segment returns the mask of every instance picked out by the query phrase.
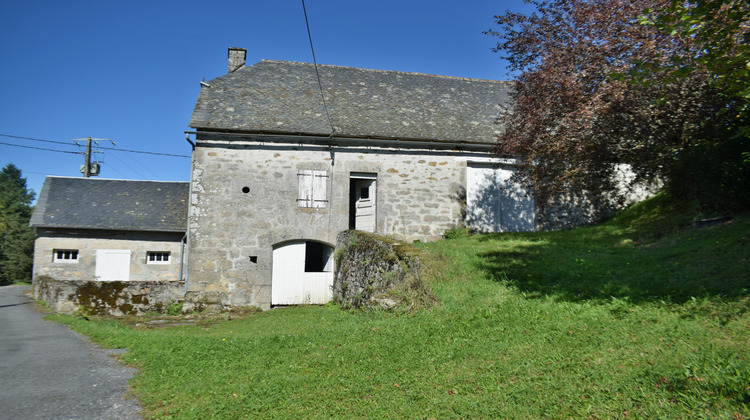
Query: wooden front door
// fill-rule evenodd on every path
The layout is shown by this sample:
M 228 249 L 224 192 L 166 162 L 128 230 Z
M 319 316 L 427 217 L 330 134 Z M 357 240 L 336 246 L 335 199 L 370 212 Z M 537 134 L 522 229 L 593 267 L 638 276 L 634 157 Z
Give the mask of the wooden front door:
M 376 179 L 355 179 L 353 183 L 355 222 L 354 229 L 362 231 L 375 232 L 376 228 Z

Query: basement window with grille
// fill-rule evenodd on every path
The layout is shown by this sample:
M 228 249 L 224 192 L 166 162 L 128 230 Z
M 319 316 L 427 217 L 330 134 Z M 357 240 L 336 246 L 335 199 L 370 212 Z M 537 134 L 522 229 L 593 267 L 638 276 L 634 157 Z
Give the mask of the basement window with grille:
M 59 250 L 57 249 L 53 251 L 53 262 L 58 263 L 78 263 L 78 256 L 79 250 L 73 250 L 69 249 L 65 250 Z
M 170 252 L 156 251 L 148 251 L 147 254 L 147 264 L 170 264 Z

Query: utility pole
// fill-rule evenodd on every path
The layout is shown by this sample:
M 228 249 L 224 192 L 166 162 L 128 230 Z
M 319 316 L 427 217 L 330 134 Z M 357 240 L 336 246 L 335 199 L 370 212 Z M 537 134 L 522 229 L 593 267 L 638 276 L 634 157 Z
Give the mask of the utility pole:
M 87 139 L 86 153 L 85 154 L 84 171 L 83 176 L 86 178 L 90 177 L 91 171 L 91 144 L 92 140 L 89 136 Z
M 92 148 L 92 141 L 96 143 L 96 142 L 100 140 L 105 141 L 109 141 L 115 146 L 115 142 L 110 139 L 106 139 L 96 138 L 86 137 L 88 138 L 74 139 L 77 145 L 79 141 L 86 141 L 86 149 L 85 156 L 84 165 L 81 166 L 81 171 L 83 174 L 84 178 L 88 178 L 92 175 L 98 175 L 98 163 L 96 163 L 97 169 L 96 171 L 92 171 L 92 164 L 91 160 Z

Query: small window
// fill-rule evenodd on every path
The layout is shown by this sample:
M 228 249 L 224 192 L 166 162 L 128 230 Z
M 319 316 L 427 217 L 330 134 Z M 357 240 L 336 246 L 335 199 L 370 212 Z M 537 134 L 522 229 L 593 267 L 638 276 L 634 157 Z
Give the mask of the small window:
M 327 182 L 328 176 L 327 171 L 309 170 L 301 170 L 298 174 L 298 179 L 299 185 L 297 202 L 299 207 L 326 208 L 328 203 L 327 196 Z
M 53 250 L 53 262 L 60 263 L 78 263 L 78 250 Z
M 149 251 L 151 252 L 147 252 L 147 264 L 170 264 L 170 252 L 155 252 Z

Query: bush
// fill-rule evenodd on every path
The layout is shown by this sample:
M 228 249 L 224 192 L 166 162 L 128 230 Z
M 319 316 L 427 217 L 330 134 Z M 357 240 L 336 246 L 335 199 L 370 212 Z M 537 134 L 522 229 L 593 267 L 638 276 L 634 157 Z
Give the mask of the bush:
M 470 229 L 466 227 L 460 227 L 456 226 L 449 229 L 444 232 L 443 237 L 447 239 L 451 239 L 465 237 L 469 236 L 470 232 Z
M 183 306 L 184 302 L 182 301 L 176 301 L 169 304 L 166 309 L 166 315 L 173 316 L 177 316 L 182 314 Z

